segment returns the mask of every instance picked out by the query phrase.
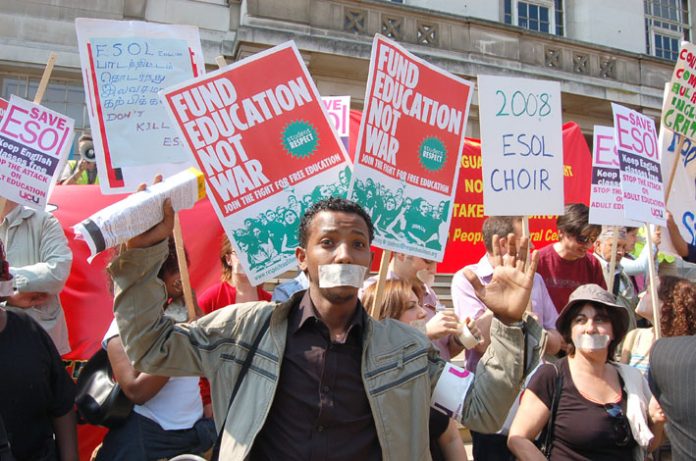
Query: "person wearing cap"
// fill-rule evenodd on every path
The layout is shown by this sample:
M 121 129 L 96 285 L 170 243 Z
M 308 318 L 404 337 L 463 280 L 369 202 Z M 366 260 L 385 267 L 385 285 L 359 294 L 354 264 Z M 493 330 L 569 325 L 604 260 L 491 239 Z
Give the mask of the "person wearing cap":
M 621 262 L 626 253 L 627 237 L 626 228 L 614 226 L 603 226 L 600 234 L 594 244 L 594 256 L 601 264 L 607 286 L 609 286 L 610 277 L 613 277 L 612 291 L 618 302 L 626 308 L 629 315 L 629 330 L 633 330 L 636 326 L 636 320 L 634 310 L 639 301 L 635 286 L 631 280 L 625 273 Z M 616 240 L 616 250 L 614 274 L 609 275 L 613 241 Z
M 97 167 L 95 157 L 93 140 L 90 134 L 85 133 L 78 139 L 78 151 L 80 155 L 80 160 L 70 160 L 68 161 L 59 181 L 60 185 L 76 185 L 99 184 L 97 173 Z
M 610 362 L 615 350 L 627 332 L 629 320 L 626 310 L 617 303 L 613 295 L 598 285 L 588 284 L 579 287 L 571 294 L 557 321 L 557 328 L 569 346 L 567 356 L 555 364 L 543 364 L 532 378 L 522 397 L 519 410 L 510 430 L 508 446 L 519 460 L 545 459 L 533 441 L 542 430 L 552 428 L 552 437 L 548 445 L 551 453 L 546 453 L 550 460 L 641 460 L 661 443 L 665 420 L 644 379 L 638 370 L 629 366 Z M 558 403 L 553 416 L 550 410 L 555 399 Z
M 539 250 L 539 263 L 537 271 L 543 278 L 549 293 L 558 312 L 566 305 L 569 296 L 577 286 L 589 283 L 595 283 L 606 289 L 606 285 L 601 265 L 588 252 L 592 247 L 601 230 L 601 226 L 589 224 L 589 209 L 585 204 L 578 203 L 566 206 L 564 214 L 557 218 L 558 241 Z

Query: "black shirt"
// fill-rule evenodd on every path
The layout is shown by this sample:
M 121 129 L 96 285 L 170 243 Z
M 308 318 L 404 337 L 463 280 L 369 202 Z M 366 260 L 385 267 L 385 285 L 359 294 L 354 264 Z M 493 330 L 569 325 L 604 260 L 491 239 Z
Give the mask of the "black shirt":
M 74 402 L 74 383 L 65 370 L 60 357 L 51 339 L 39 324 L 24 313 L 7 312 L 7 323 L 0 335 L 0 415 L 4 422 L 13 453 L 18 460 L 31 460 L 39 458 L 53 438 L 52 419 L 64 415 L 72 410 Z
M 632 451 L 635 445 L 628 423 L 624 415 L 622 421 L 610 415 L 603 404 L 591 401 L 582 396 L 573 382 L 566 357 L 555 364 L 563 377 L 563 383 L 561 395 L 556 415 L 554 434 L 550 460 L 633 461 Z M 528 388 L 550 409 L 557 376 L 553 365 L 547 364 L 541 366 L 531 379 Z M 621 406 L 623 416 L 626 412 L 626 392 L 622 390 L 622 400 L 616 403 Z M 627 440 L 625 431 L 629 431 Z
M 367 322 L 366 313 L 359 301 L 353 316 L 349 322 L 344 344 L 331 341 L 328 327 L 321 320 L 315 310 L 307 290 L 299 304 L 292 307 L 288 315 L 287 341 L 276 392 L 268 417 L 254 444 L 251 460 L 326 460 L 365 461 L 381 459 L 381 451 L 372 414 L 362 380 L 361 365 L 363 334 Z

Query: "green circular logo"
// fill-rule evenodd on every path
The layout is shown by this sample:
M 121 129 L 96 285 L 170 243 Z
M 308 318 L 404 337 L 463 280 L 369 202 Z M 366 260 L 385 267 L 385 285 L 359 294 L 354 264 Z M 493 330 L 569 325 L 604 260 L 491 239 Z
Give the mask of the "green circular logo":
M 447 157 L 447 153 L 444 145 L 438 138 L 432 137 L 427 137 L 421 144 L 419 148 L 420 162 L 425 169 L 435 172 L 443 168 Z
M 299 158 L 307 157 L 315 151 L 318 145 L 318 136 L 316 130 L 310 123 L 301 120 L 292 122 L 285 127 L 282 136 L 282 142 L 286 151 L 293 156 Z

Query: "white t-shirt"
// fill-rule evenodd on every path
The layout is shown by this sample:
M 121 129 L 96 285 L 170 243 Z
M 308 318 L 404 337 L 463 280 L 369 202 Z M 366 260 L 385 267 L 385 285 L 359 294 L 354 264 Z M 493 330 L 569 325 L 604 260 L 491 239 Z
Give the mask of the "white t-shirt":
M 142 405 L 135 405 L 133 411 L 159 424 L 164 430 L 171 430 L 190 429 L 203 415 L 203 409 L 199 387 L 199 377 L 171 377 L 168 381 L 156 395 Z M 114 318 L 102 342 L 102 346 L 105 350 L 109 339 L 119 335 L 117 323 Z

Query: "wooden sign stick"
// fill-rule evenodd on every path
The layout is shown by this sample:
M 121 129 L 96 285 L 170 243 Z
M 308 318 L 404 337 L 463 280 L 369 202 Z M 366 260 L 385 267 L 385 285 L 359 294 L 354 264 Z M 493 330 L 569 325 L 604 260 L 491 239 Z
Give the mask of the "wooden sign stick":
M 655 340 L 660 339 L 661 335 L 660 314 L 658 304 L 658 298 L 656 282 L 657 282 L 657 277 L 655 265 L 655 260 L 652 242 L 652 233 L 650 227 L 650 225 L 646 224 L 647 231 L 646 235 L 649 254 L 649 287 L 652 300 L 653 318 L 653 325 L 655 332 Z
M 529 217 L 525 215 L 522 218 L 522 237 L 530 238 Z M 527 252 L 525 260 L 525 269 L 527 268 L 529 263 L 530 263 L 529 259 L 530 251 L 529 252 L 529 245 L 527 248 Z M 527 303 L 526 312 L 532 312 L 532 306 L 531 295 Z
M 680 139 L 676 148 L 675 149 L 675 157 L 672 166 L 667 187 L 665 194 L 665 206 L 666 208 L 671 193 L 673 182 L 676 174 L 676 170 L 678 165 L 681 160 L 681 151 L 685 142 L 686 136 L 680 134 Z
M 55 52 L 51 52 L 50 54 L 36 93 L 35 97 L 33 101 L 36 104 L 41 104 L 44 95 L 47 88 L 54 65 L 57 58 L 57 54 Z
M 381 299 L 384 293 L 384 289 L 390 258 L 391 260 L 392 251 L 388 250 L 383 250 L 380 262 L 380 267 L 373 304 L 372 305 L 369 314 L 374 318 L 379 320 L 381 313 Z
M 215 58 L 216 65 L 217 64 L 219 68 L 220 69 L 221 69 L 226 66 L 227 66 L 227 63 L 224 57 L 225 56 L 220 55 Z
M 197 316 L 196 307 L 193 297 L 193 294 L 190 282 L 190 278 L 185 253 L 183 237 L 178 211 L 175 215 L 174 230 L 173 230 L 175 246 L 177 255 L 179 269 L 184 295 L 184 299 L 188 314 L 188 321 L 194 320 Z M 220 68 L 227 65 L 223 56 L 217 56 L 216 62 Z
M 51 52 L 49 56 L 48 60 L 41 79 L 33 102 L 40 105 L 44 95 L 50 79 L 55 62 L 57 58 L 57 54 L 55 52 Z M 0 197 L 0 216 L 4 216 L 4 211 L 8 200 L 4 197 Z
M 616 255 L 618 240 L 618 234 L 619 226 L 612 226 L 614 237 L 612 240 L 611 251 L 611 255 L 608 269 L 607 290 L 611 293 L 613 293 L 615 274 L 614 274 L 616 267 L 617 263 L 616 259 Z
M 179 217 L 179 213 L 175 213 L 174 222 L 174 228 L 173 233 L 178 263 L 185 303 L 187 310 L 189 321 L 195 320 L 197 316 L 196 307 L 191 286 L 183 239 L 182 231 Z

